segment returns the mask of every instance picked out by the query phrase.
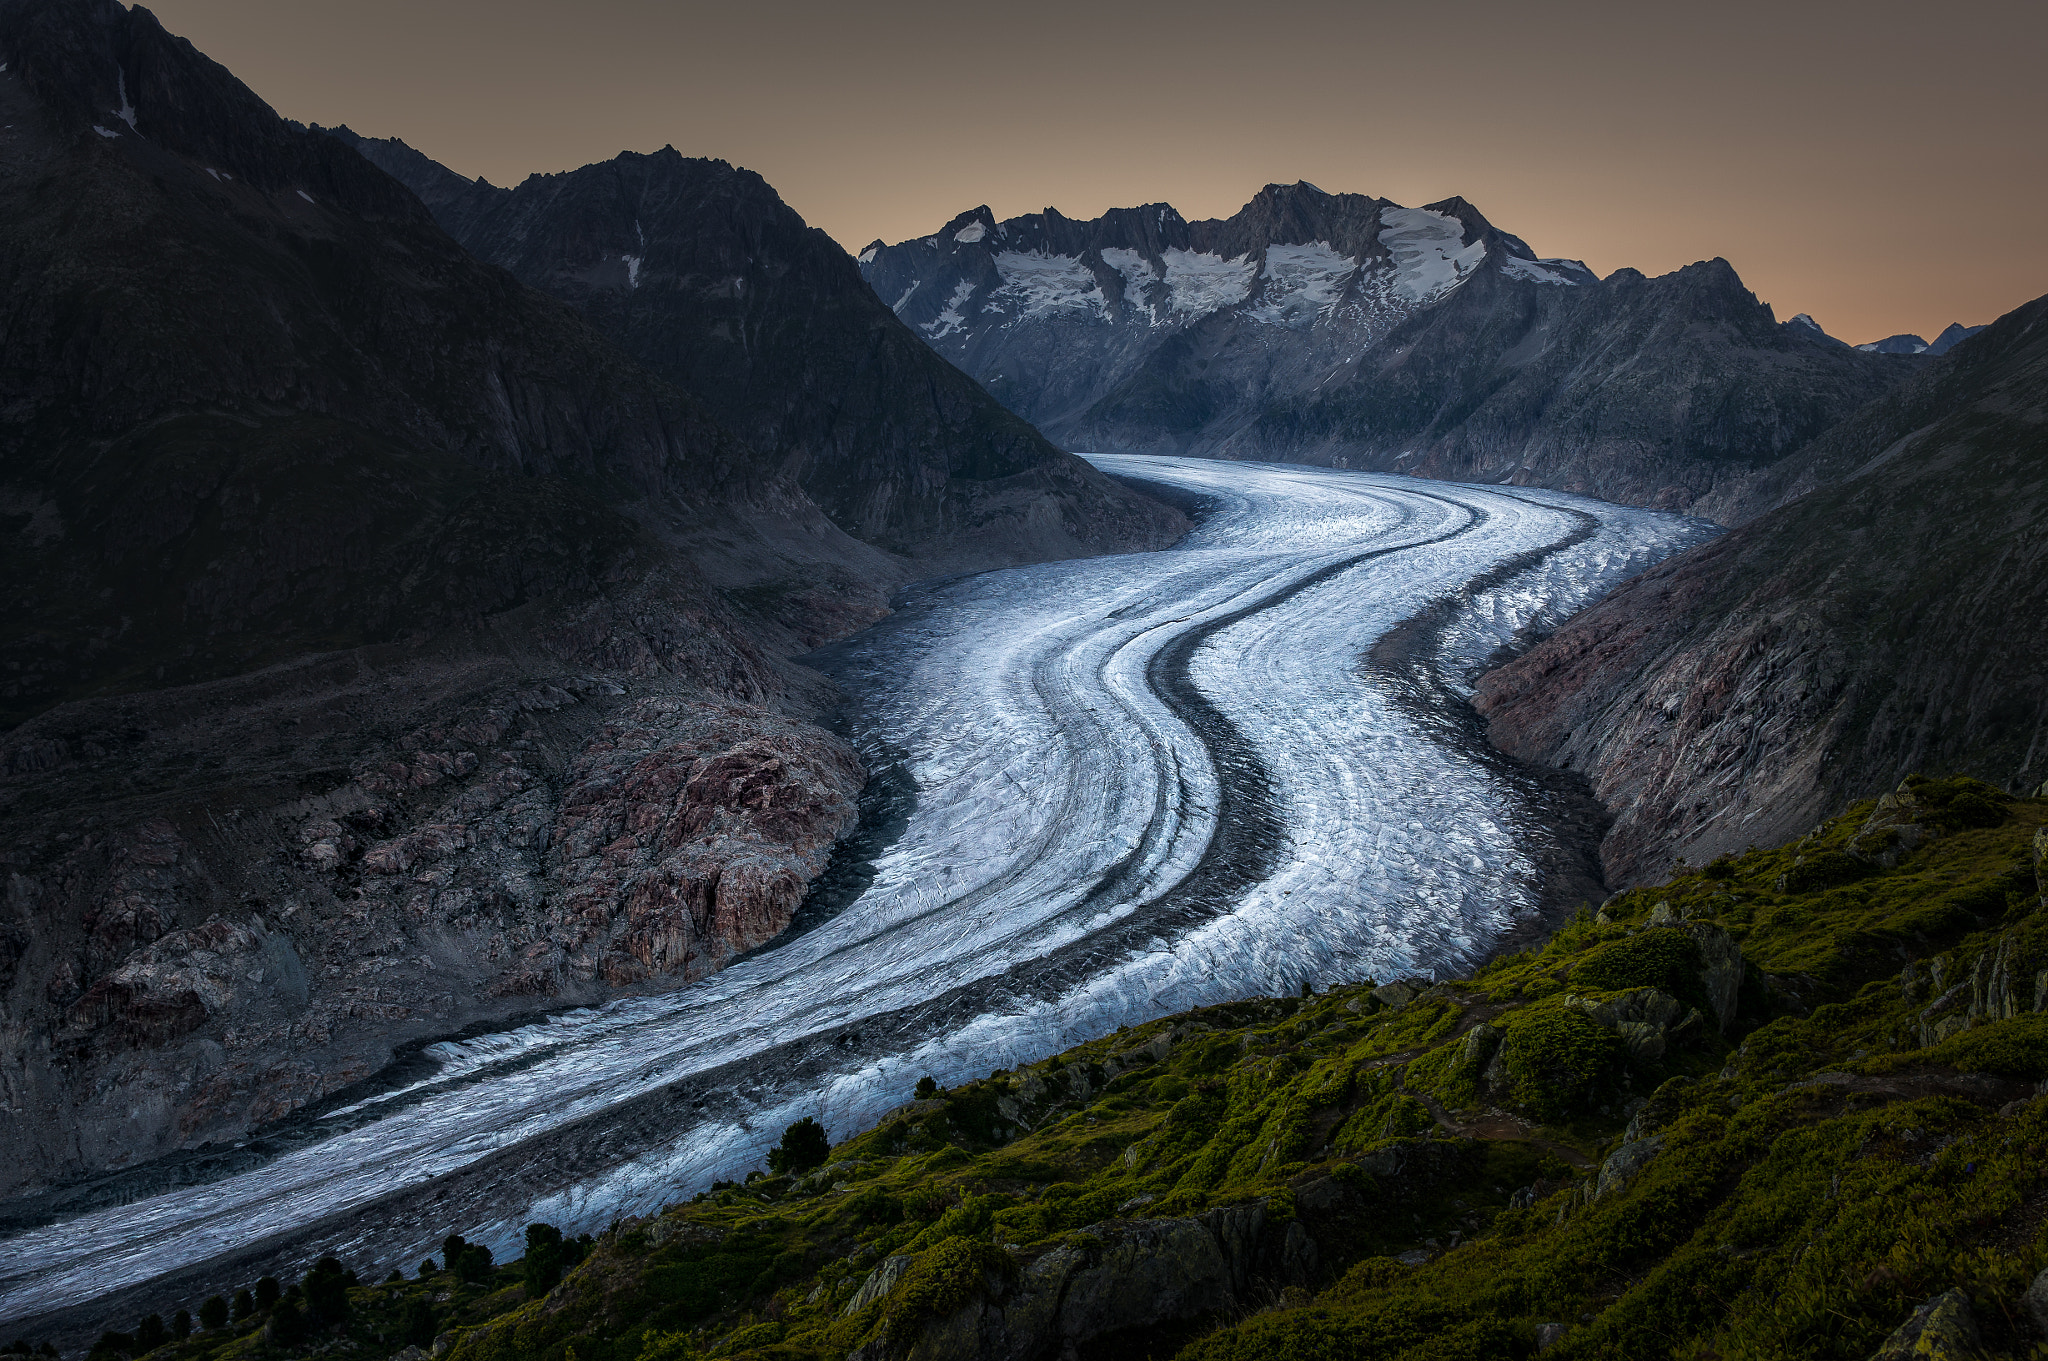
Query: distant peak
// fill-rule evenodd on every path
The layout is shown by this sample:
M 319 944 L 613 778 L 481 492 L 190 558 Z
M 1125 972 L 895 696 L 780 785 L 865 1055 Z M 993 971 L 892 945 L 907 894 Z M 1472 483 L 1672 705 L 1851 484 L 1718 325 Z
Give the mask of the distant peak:
M 1950 323 L 1927 348 L 1926 353 L 1937 356 L 1944 354 L 1961 342 L 1987 329 L 1987 325 L 1965 326 L 1960 323 Z

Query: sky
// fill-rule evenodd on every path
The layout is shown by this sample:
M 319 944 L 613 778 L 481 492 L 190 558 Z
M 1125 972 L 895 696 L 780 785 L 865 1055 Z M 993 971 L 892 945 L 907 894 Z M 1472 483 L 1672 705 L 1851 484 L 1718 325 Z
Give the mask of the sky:
M 1169 201 L 1188 219 L 1230 215 L 1266 183 L 1298 180 L 1417 205 L 1460 194 L 1541 254 L 1581 258 L 1601 273 L 1626 265 L 1654 274 L 1722 255 L 1782 320 L 1802 310 L 1851 343 L 1989 321 L 2048 288 L 2048 3 L 1989 0 L 1673 4 L 1289 3 L 962 4 L 769 0 L 714 5 L 643 0 L 151 0 L 155 13 L 290 117 L 403 140 L 460 172 L 499 184 L 667 144 L 759 171 L 801 215 L 851 249 L 928 234 L 960 211 L 987 203 L 1000 218 L 1052 207 L 1079 219 L 1119 206 Z

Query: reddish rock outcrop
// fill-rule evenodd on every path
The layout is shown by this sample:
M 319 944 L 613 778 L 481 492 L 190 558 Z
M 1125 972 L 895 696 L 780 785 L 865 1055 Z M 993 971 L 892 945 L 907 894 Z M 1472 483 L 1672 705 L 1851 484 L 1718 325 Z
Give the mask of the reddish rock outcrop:
M 571 674 L 425 706 L 427 720 L 367 747 L 318 794 L 228 787 L 119 825 L 96 813 L 74 829 L 46 815 L 0 852 L 0 1034 L 0 1139 L 40 1154 L 0 1169 L 0 1192 L 245 1132 L 375 1073 L 398 1043 L 518 1014 L 551 999 L 595 1004 L 623 990 L 683 986 L 787 929 L 838 837 L 854 826 L 864 773 L 853 750 L 824 730 L 760 704 L 709 696 L 658 668 L 646 679 Z M 164 789 L 176 796 L 193 765 L 252 752 L 270 722 L 242 682 L 239 702 L 204 708 L 195 732 L 139 739 L 146 751 L 161 745 Z M 343 704 L 329 719 L 336 741 L 358 744 L 390 696 L 373 672 L 374 701 Z M 32 772 L 26 779 L 91 781 L 90 764 Z M 292 725 L 314 712 L 298 694 L 287 708 Z M 702 652 L 744 657 L 714 640 Z

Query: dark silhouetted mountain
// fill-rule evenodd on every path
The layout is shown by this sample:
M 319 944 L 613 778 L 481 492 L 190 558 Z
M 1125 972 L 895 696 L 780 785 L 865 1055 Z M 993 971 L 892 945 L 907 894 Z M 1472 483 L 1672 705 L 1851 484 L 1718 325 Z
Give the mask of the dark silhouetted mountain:
M 1928 352 L 1928 343 L 1917 335 L 1902 333 L 1878 341 L 1856 346 L 1857 350 L 1867 353 L 1894 355 L 1918 355 Z
M 1927 348 L 1926 353 L 1932 356 L 1939 356 L 1945 354 L 1960 342 L 1988 329 L 1983 325 L 1967 327 L 1959 323 L 1951 323 Z
M 360 138 L 344 129 L 336 133 L 414 189 L 447 229 L 477 257 L 574 304 L 630 355 L 698 397 L 721 421 L 774 457 L 847 532 L 933 567 L 952 569 L 1165 543 L 1181 525 L 1178 517 L 1059 450 L 932 352 L 877 302 L 852 259 L 824 233 L 807 226 L 758 175 L 717 160 L 686 158 L 669 148 L 648 156 L 630 153 L 562 175 L 536 175 L 510 191 L 466 181 L 399 142 Z
M 1787 454 L 1904 375 L 1899 361 L 1857 354 L 1821 335 L 1781 326 L 1720 259 L 1654 279 L 1623 269 L 1603 280 L 1575 260 L 1543 259 L 1459 198 L 1416 209 L 1299 184 L 1269 186 L 1233 218 L 1190 223 L 1161 203 L 1074 222 L 1051 210 L 998 223 L 985 207 L 958 216 L 931 237 L 865 250 L 859 259 L 875 292 L 935 348 L 1067 447 L 1290 459 L 1454 478 L 1543 484 L 1630 502 L 1685 506 L 1718 483 Z
M 1525 657 L 1483 679 L 1477 700 L 1498 743 L 1524 757 L 1583 771 L 1618 818 L 1605 845 L 1611 883 L 1651 879 L 1678 854 L 1692 863 L 1798 832 L 1832 805 L 1886 791 L 1915 770 L 1966 772 L 2009 788 L 2033 790 L 2048 774 L 2048 695 L 2041 661 L 2048 653 L 2048 297 L 2017 309 L 1803 449 L 1769 479 L 1768 512 L 1710 544 L 1657 566 L 1574 619 Z
M 578 309 L 476 259 L 443 230 L 417 195 L 334 136 L 294 125 L 144 10 L 105 0 L 0 0 L 0 920 L 0 1003 L 12 1038 L 0 1112 L 0 1195 L 144 1165 L 129 1190 L 185 1175 L 148 1160 L 279 1120 L 384 1067 L 396 1046 L 548 1005 L 684 985 L 783 931 L 857 813 L 861 760 L 813 721 L 831 698 L 823 679 L 788 658 L 875 619 L 912 564 L 846 534 L 817 506 L 800 476 L 894 549 L 968 563 L 1170 537 L 1183 521 L 1060 454 L 900 330 L 841 253 L 775 254 L 809 240 L 754 179 L 695 162 L 718 230 L 685 247 L 713 304 L 660 323 L 668 344 L 723 327 L 689 376 L 760 396 L 768 372 L 711 357 L 747 345 L 808 392 L 779 409 L 791 439 L 755 405 L 726 405 L 746 435 L 596 330 Z M 821 342 L 816 364 L 791 371 L 804 327 Z M 505 196 L 454 183 L 440 204 Z

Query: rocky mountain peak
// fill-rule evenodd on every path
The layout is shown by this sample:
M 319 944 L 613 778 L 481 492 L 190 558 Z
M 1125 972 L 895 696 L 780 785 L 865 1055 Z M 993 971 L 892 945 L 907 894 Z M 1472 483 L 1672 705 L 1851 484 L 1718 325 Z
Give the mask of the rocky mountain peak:
M 808 225 L 760 175 L 722 160 L 684 156 L 671 146 L 652 153 L 629 152 L 570 171 L 530 176 L 515 189 L 444 191 L 458 177 L 397 144 L 357 142 L 363 154 L 415 187 L 447 229 L 474 255 L 575 306 L 637 361 L 700 397 L 717 417 L 790 469 L 842 529 L 892 551 L 967 567 L 1106 546 L 1142 521 L 1139 540 L 1170 532 L 1174 516 L 1127 493 L 1047 442 L 909 334 L 866 284 L 855 261 L 826 234 Z M 961 214 L 917 248 L 934 259 L 960 253 L 987 261 L 996 223 L 986 205 Z M 1012 492 L 1046 496 L 1060 511 L 1023 526 L 997 503 Z M 1075 226 L 1054 213 L 1040 221 L 1043 235 L 1070 235 Z M 1006 492 L 987 484 L 1021 478 Z
M 1085 222 L 1048 212 L 997 222 L 964 213 L 936 235 L 863 251 L 860 267 L 879 298 L 930 345 L 1069 448 L 1316 460 L 1476 479 L 1540 480 L 1613 497 L 1680 504 L 1719 475 L 1703 467 L 1648 469 L 1679 446 L 1743 464 L 1778 455 L 1893 380 L 1875 361 L 1783 332 L 1724 259 L 1702 261 L 1655 281 L 1626 268 L 1603 281 L 1579 260 L 1543 258 L 1457 195 L 1418 208 L 1299 182 L 1264 186 L 1231 218 L 1188 221 L 1164 203 L 1111 211 Z M 1692 395 L 1704 370 L 1718 370 L 1730 393 L 1762 383 L 1784 396 L 1783 410 L 1767 399 L 1738 421 L 1719 420 Z M 1615 386 L 1605 380 L 1623 357 L 1642 381 Z M 1595 446 L 1616 475 L 1589 471 L 1580 462 Z M 1554 421 L 1574 431 L 1538 433 Z
M 1846 347 L 1846 343 L 1828 334 L 1810 314 L 1801 312 L 1782 324 L 1784 329 L 1790 334 L 1806 339 L 1825 343 L 1831 345 Z
M 114 0 L 5 0 L 0 3 L 0 49 L 38 102 L 60 123 L 139 156 L 151 147 L 268 194 L 302 193 L 317 203 L 373 218 L 425 222 L 419 204 L 398 185 L 324 137 L 283 119 L 248 87 L 185 40 L 169 34 L 145 7 L 125 8 Z
M 1926 354 L 1937 356 L 1945 354 L 1963 341 L 1988 329 L 1986 325 L 1972 326 L 1965 326 L 1960 323 L 1952 323 L 1940 333 L 1938 337 L 1927 346 Z

